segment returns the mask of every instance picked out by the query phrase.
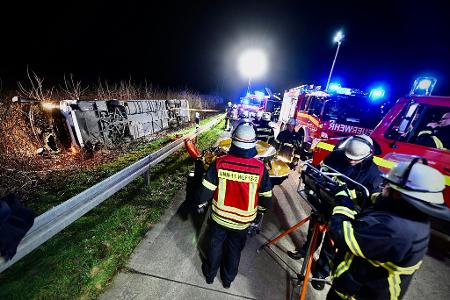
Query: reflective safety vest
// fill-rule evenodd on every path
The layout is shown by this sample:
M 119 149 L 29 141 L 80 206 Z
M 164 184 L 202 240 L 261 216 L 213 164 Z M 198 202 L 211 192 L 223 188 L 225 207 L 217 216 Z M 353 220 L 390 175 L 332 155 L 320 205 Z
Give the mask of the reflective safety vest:
M 263 176 L 264 168 L 263 162 L 255 158 L 245 158 L 228 155 L 216 158 L 216 164 L 218 180 L 218 184 L 213 197 L 211 218 L 218 224 L 228 228 L 239 230 L 246 229 L 255 218 L 258 208 L 258 190 Z M 271 190 L 267 192 L 271 194 Z M 203 183 L 205 186 L 205 179 Z

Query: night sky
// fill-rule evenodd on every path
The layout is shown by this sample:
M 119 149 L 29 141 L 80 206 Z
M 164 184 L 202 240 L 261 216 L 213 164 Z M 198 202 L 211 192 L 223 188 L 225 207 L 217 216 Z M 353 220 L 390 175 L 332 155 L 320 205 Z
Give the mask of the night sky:
M 443 1 L 308 1 L 151 1 L 111 1 L 33 1 L 25 2 L 15 1 L 7 6 L 4 0 L 0 6 L 1 43 L 0 74 L 4 89 L 15 88 L 17 80 L 24 80 L 27 66 L 45 79 L 48 85 L 60 83 L 64 74 L 72 73 L 86 84 L 95 84 L 99 78 L 115 81 L 131 78 L 136 81 L 146 80 L 164 88 L 189 88 L 204 93 L 219 92 L 222 96 L 235 98 L 246 89 L 247 80 L 241 77 L 236 67 L 238 54 L 250 46 L 264 49 L 270 57 L 270 69 L 264 77 L 254 81 L 254 87 L 267 87 L 279 92 L 303 83 L 325 84 L 336 48 L 332 38 L 337 30 L 343 30 L 346 37 L 339 54 L 333 78 L 346 86 L 367 89 L 377 84 L 384 84 L 392 97 L 407 93 L 415 77 L 422 74 L 431 75 L 439 78 L 435 93 L 450 95 L 450 10 L 446 9 Z

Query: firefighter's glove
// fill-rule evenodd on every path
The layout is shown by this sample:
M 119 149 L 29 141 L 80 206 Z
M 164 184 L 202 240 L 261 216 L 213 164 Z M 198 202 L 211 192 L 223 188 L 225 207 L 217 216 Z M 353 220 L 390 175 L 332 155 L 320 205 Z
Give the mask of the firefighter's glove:
M 352 199 L 352 191 L 347 189 L 345 186 L 340 186 L 343 188 L 335 194 L 335 200 L 336 206 L 343 206 L 347 207 L 351 209 L 354 209 L 355 207 L 354 201 Z
M 205 202 L 203 203 L 199 205 L 198 204 L 196 210 L 198 214 L 204 214 L 207 208 L 208 204 L 208 202 Z
M 251 223 L 248 229 L 248 235 L 249 237 L 253 237 L 257 234 L 259 234 L 261 230 L 263 217 L 263 213 L 257 213 L 255 220 Z

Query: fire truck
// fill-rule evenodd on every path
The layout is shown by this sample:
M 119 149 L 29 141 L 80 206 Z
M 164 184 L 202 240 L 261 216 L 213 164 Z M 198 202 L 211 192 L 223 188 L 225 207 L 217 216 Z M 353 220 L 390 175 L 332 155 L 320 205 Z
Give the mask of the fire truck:
M 272 93 L 270 89 L 266 88 L 267 94 L 261 91 L 255 91 L 254 94 L 248 94 L 244 97 L 240 97 L 240 103 L 238 107 L 239 112 L 244 111 L 248 111 L 250 116 L 254 116 L 257 111 L 270 112 L 273 120 L 276 121 L 278 120 L 279 113 L 281 105 L 281 98 L 278 96 Z
M 382 117 L 382 111 L 384 91 L 380 89 L 373 90 L 368 94 L 356 89 L 346 88 L 336 84 L 331 84 L 327 92 L 318 87 L 310 85 L 305 85 L 291 89 L 285 92 L 280 114 L 280 128 L 283 129 L 285 123 L 291 118 L 295 118 L 298 122 L 297 128 L 300 138 L 300 146 L 305 156 L 310 156 L 310 146 L 315 139 L 320 139 L 325 140 L 330 138 L 347 136 L 358 134 L 371 134 L 373 130 Z
M 388 112 L 377 126 L 369 135 L 374 140 L 375 152 L 374 161 L 380 168 L 380 170 L 386 173 L 399 162 L 411 160 L 411 155 L 423 157 L 427 159 L 429 165 L 437 169 L 445 176 L 446 186 L 444 193 L 444 197 L 447 205 L 450 206 L 450 145 L 443 144 L 435 147 L 425 146 L 421 144 L 420 139 L 421 134 L 429 129 L 429 124 L 437 124 L 445 114 L 450 113 L 450 97 L 434 96 L 430 96 L 436 81 L 434 78 L 425 77 L 417 79 L 414 84 L 409 95 L 400 98 Z M 313 164 L 319 164 L 329 152 L 331 152 L 340 139 L 333 138 L 325 141 L 317 138 L 313 143 Z

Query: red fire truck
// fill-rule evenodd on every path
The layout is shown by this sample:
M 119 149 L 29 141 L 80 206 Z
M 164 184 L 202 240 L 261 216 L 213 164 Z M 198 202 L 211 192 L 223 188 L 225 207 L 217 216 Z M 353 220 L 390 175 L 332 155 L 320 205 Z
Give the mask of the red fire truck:
M 270 112 L 272 116 L 272 119 L 277 119 L 279 114 L 279 110 L 281 106 L 281 98 L 271 92 L 270 89 L 266 88 L 267 94 L 261 91 L 255 91 L 254 94 L 248 94 L 244 97 L 240 97 L 240 103 L 238 107 L 239 112 L 248 111 L 250 116 L 254 115 L 259 111 L 266 112 Z
M 445 177 L 447 187 L 444 193 L 444 198 L 448 206 L 450 206 L 450 145 L 444 144 L 434 147 L 420 145 L 420 134 L 428 130 L 430 124 L 437 124 L 445 114 L 450 113 L 450 97 L 431 96 L 431 92 L 435 84 L 436 80 L 432 78 L 421 78 L 416 81 L 409 95 L 400 98 L 379 123 L 370 135 L 375 144 L 375 154 L 374 161 L 380 168 L 385 173 L 399 162 L 411 160 L 411 155 L 420 156 L 427 159 L 429 165 L 439 170 Z M 324 141 L 317 139 L 313 142 L 313 164 L 317 164 L 321 162 L 328 153 L 333 150 L 334 146 L 341 140 L 334 138 Z
M 292 117 L 298 119 L 298 124 L 296 128 L 301 136 L 301 146 L 304 153 L 308 153 L 312 142 L 316 139 L 322 139 L 324 140 L 335 137 L 340 137 L 358 134 L 371 134 L 373 130 L 382 117 L 382 94 L 384 97 L 384 91 L 375 93 L 376 97 L 369 97 L 368 94 L 356 89 L 344 88 L 338 85 L 332 84 L 327 92 L 323 91 L 318 87 L 304 85 L 290 90 L 286 92 L 284 97 L 280 115 L 281 127 Z M 370 95 L 374 95 L 373 91 Z

